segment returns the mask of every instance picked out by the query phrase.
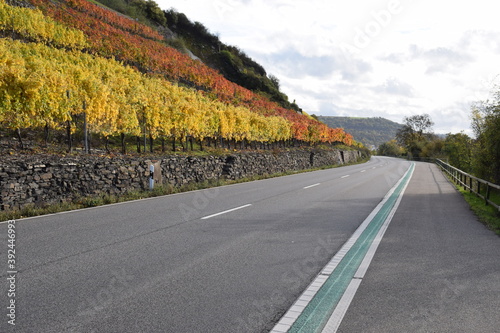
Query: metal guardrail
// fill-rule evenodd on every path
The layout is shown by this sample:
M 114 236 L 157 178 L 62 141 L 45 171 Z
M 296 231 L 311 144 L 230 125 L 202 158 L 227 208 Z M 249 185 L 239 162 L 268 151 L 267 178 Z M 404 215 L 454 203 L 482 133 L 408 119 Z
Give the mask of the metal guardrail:
M 474 193 L 479 197 L 485 200 L 485 203 L 490 205 L 494 207 L 500 211 L 500 205 L 497 204 L 490 199 L 492 190 L 500 190 L 500 186 L 479 178 L 473 176 L 442 161 L 436 158 L 435 163 L 443 170 L 452 178 L 454 182 L 458 184 L 464 188 L 464 190 L 469 190 L 469 192 Z

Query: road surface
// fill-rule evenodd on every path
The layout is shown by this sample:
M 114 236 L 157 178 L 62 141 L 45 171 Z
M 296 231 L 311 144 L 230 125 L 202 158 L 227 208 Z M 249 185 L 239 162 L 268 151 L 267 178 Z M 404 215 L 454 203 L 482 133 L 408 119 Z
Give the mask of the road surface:
M 418 163 L 411 182 L 370 267 L 340 327 L 338 332 L 500 332 L 500 238 L 477 221 L 462 197 L 433 164 Z
M 284 177 L 15 221 L 16 250 L 15 297 L 8 296 L 10 283 L 6 282 L 0 296 L 1 307 L 5 313 L 0 323 L 0 332 L 269 332 L 372 211 L 408 170 L 411 163 L 403 160 L 375 157 L 363 164 Z M 481 333 L 499 323 L 498 316 L 491 317 L 499 306 L 499 240 L 474 219 L 459 196 L 432 164 L 417 163 L 407 189 L 369 269 L 338 330 L 347 332 L 376 331 L 405 331 L 405 326 L 423 331 L 438 331 L 442 328 L 466 327 Z M 0 273 L 2 280 L 9 278 L 7 259 L 9 223 L 1 223 L 2 243 L 0 247 L 3 261 Z M 9 301 L 15 300 L 15 326 L 8 323 Z

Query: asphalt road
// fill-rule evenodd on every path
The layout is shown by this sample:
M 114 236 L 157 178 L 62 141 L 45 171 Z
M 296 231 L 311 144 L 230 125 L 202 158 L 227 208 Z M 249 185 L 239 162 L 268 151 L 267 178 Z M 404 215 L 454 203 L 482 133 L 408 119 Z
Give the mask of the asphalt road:
M 398 209 L 340 327 L 338 332 L 492 332 L 500 332 L 500 238 L 478 222 L 461 195 L 445 178 L 434 164 L 417 163 L 415 171 Z
M 8 284 L 3 284 L 1 299 L 0 332 L 268 332 L 323 267 L 335 254 L 409 167 L 409 162 L 374 156 L 369 163 L 205 190 L 16 221 L 16 327 L 7 324 Z M 341 327 L 345 332 L 359 332 L 382 327 L 393 315 L 379 307 L 381 290 L 377 282 L 390 284 L 400 282 L 403 295 L 388 293 L 387 305 L 391 305 L 394 298 L 407 296 L 407 281 L 397 275 L 414 266 L 405 257 L 405 253 L 418 264 L 405 276 L 416 294 L 429 284 L 418 285 L 413 274 L 443 255 L 444 244 L 422 248 L 417 241 L 442 240 L 451 223 L 432 224 L 435 219 L 423 218 L 425 209 L 435 209 L 441 192 L 446 186 L 435 169 L 432 175 L 440 185 L 428 196 L 424 191 L 424 183 L 433 181 L 425 171 L 428 164 L 418 164 L 410 185 L 398 211 L 398 223 L 392 222 L 372 264 L 366 276 Z M 7 279 L 7 223 L 0 226 L 1 237 L 0 252 L 5 263 L 0 263 L 0 278 Z M 483 264 L 490 269 L 488 277 L 498 279 L 498 261 L 488 255 Z M 492 235 L 475 221 L 480 234 L 488 238 L 497 254 L 499 248 Z M 470 273 L 455 277 L 464 283 L 457 285 L 458 290 L 474 284 Z M 468 238 L 459 231 L 469 232 L 468 226 L 458 228 L 453 224 L 453 236 Z M 455 198 L 445 204 L 448 210 L 457 203 L 467 213 L 463 202 Z M 440 271 L 444 277 L 456 267 L 454 261 Z M 418 322 L 428 312 L 411 312 L 412 320 Z M 421 294 L 435 295 L 446 281 Z M 439 219 L 458 219 L 458 215 L 438 213 Z M 466 258 L 453 257 L 465 267 L 472 265 Z M 463 249 L 478 254 L 485 249 L 471 246 Z M 479 287 L 487 287 L 498 293 L 498 282 Z M 443 317 L 450 313 L 445 303 L 441 308 Z M 449 276 L 447 281 L 454 286 L 455 276 Z M 463 251 L 446 247 L 448 253 Z M 425 236 L 426 230 L 439 233 Z M 418 273 L 418 277 L 427 276 L 427 271 Z M 408 314 L 398 308 L 400 315 Z M 396 267 L 397 260 L 405 261 Z

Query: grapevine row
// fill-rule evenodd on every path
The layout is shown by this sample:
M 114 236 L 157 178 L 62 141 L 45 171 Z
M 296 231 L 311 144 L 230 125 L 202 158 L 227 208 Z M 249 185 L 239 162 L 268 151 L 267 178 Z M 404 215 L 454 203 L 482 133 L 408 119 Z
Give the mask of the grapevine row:
M 116 27 L 119 29 L 143 36 L 147 38 L 159 40 L 164 40 L 164 37 L 155 30 L 143 24 L 138 24 L 135 20 L 118 14 L 110 10 L 86 1 L 72 0 L 66 0 L 67 4 L 78 11 L 92 17 L 97 20 Z
M 332 142 L 339 141 L 348 144 L 352 144 L 352 137 L 341 129 L 329 129 L 323 124 L 291 110 L 286 109 L 258 94 L 252 92 L 227 80 L 218 72 L 164 44 L 149 38 L 144 38 L 140 33 L 133 33 L 142 25 L 122 17 L 84 0 L 62 0 L 57 4 L 40 0 L 31 0 L 32 3 L 40 7 L 44 13 L 58 21 L 84 32 L 87 37 L 93 51 L 105 57 L 114 57 L 128 64 L 133 65 L 148 73 L 159 74 L 172 81 L 187 82 L 206 91 L 208 96 L 238 106 L 244 106 L 261 115 L 268 116 L 279 116 L 288 120 L 291 124 L 293 137 L 299 140 L 310 142 Z M 115 23 L 119 20 L 124 20 L 129 23 Z
M 39 10 L 34 10 L 26 8 L 10 6 L 6 4 L 4 0 L 0 0 L 0 29 L 5 35 L 9 33 L 15 34 L 20 38 L 28 40 L 46 43 L 59 47 L 63 47 L 75 49 L 82 49 L 87 47 L 87 41 L 82 31 L 74 29 L 70 29 L 63 25 L 52 20 L 47 17 Z
M 162 78 L 146 76 L 136 70 L 117 61 L 83 53 L 52 48 L 39 43 L 26 43 L 9 39 L 0 39 L 0 122 L 4 127 L 12 129 L 29 128 L 62 128 L 73 121 L 74 116 L 84 114 L 91 131 L 107 137 L 120 134 L 139 135 L 147 135 L 153 137 L 175 137 L 182 141 L 189 137 L 201 140 L 208 138 L 221 138 L 238 141 L 242 140 L 268 142 L 287 140 L 291 138 L 291 127 L 288 121 L 278 116 L 265 117 L 240 106 L 233 106 L 210 98 L 199 92 L 172 84 Z

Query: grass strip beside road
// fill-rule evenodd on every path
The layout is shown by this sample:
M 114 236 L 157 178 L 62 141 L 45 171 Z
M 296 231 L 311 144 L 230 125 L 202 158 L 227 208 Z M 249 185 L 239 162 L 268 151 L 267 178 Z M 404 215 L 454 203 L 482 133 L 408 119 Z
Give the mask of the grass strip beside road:
M 482 223 L 486 225 L 489 229 L 493 231 L 500 236 L 500 213 L 497 209 L 490 205 L 486 205 L 485 201 L 483 199 L 455 184 L 455 186 L 463 196 L 466 201 L 470 206 L 471 209 Z
M 478 218 L 480 222 L 487 226 L 491 230 L 500 236 L 500 211 L 494 207 L 485 203 L 485 200 L 479 197 L 475 194 L 465 189 L 461 186 L 455 183 L 451 177 L 444 171 L 443 174 L 450 182 L 463 196 L 466 202 L 469 204 L 470 208 Z M 497 194 L 493 194 L 492 201 L 498 202 Z

